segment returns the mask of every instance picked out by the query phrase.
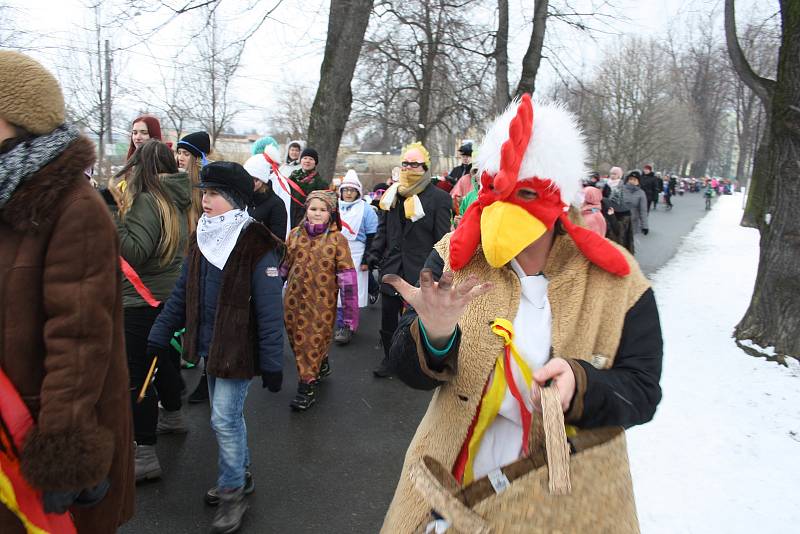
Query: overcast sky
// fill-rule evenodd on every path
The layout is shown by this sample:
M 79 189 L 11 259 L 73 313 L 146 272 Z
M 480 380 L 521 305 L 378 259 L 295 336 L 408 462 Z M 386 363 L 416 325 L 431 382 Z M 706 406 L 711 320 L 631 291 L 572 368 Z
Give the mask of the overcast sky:
M 326 38 L 328 2 L 324 0 L 285 0 L 248 43 L 237 81 L 236 94 L 245 109 L 235 125 L 240 130 L 252 127 L 263 129 L 276 95 L 291 85 L 307 87 L 311 94 L 315 91 Z M 682 31 L 670 23 L 680 16 L 702 16 L 715 8 L 720 14 L 713 32 L 722 32 L 722 0 L 612 0 L 615 10 L 605 10 L 627 20 L 613 20 L 601 26 L 606 33 L 597 32 L 593 40 L 569 31 L 563 25 L 549 24 L 546 44 L 555 48 L 559 57 L 576 74 L 588 76 L 599 60 L 603 49 L 613 45 L 613 41 L 626 34 L 656 35 Z M 91 41 L 84 28 L 92 26 L 94 13 L 86 7 L 90 0 L 10 0 L 17 28 L 43 35 L 36 42 L 37 49 L 32 54 L 56 71 L 79 61 L 78 50 L 85 50 Z M 192 31 L 192 18 L 184 15 L 169 23 L 150 40 L 143 42 L 122 31 L 105 34 L 119 51 L 115 53 L 115 64 L 135 93 L 118 105 L 132 114 L 137 111 L 136 89 L 158 82 L 160 70 L 170 66 L 176 50 L 186 42 Z M 511 31 L 510 56 L 512 85 L 516 83 L 520 63 L 528 42 L 533 9 L 532 0 L 510 0 Z M 273 0 L 224 0 L 224 14 L 230 21 L 226 28 L 230 35 L 239 34 L 254 23 Z M 738 15 L 753 9 L 766 13 L 777 11 L 777 0 L 737 0 Z M 133 25 L 141 30 L 153 28 L 166 19 L 166 12 L 153 15 L 144 13 L 133 19 Z M 494 2 L 488 1 L 469 15 L 477 22 L 493 26 Z M 557 78 L 553 71 L 545 62 L 536 87 L 545 87 Z M 594 5 L 608 3 L 597 0 L 573 0 L 573 5 L 588 10 Z M 256 9 L 246 9 L 255 3 Z

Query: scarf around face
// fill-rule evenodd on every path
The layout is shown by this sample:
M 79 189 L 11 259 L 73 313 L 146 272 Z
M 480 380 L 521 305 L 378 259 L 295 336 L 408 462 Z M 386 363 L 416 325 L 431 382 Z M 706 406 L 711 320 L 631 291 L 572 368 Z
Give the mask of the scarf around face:
M 233 209 L 218 216 L 210 217 L 204 213 L 199 220 L 197 226 L 197 241 L 198 247 L 205 258 L 218 269 L 222 270 L 235 246 L 242 231 L 254 220 L 243 209 Z
M 403 197 L 405 197 L 404 204 L 405 217 L 413 222 L 422 219 L 425 215 L 424 209 L 418 196 L 418 194 L 425 190 L 430 183 L 424 179 L 426 172 L 422 170 L 407 170 L 401 170 L 399 182 L 394 184 L 388 188 L 382 197 L 379 204 L 381 209 L 385 211 L 391 210 L 396 203 L 398 193 Z
M 53 132 L 39 136 L 26 142 L 21 143 L 4 154 L 0 154 L 0 210 L 7 203 L 20 184 L 58 157 L 79 135 L 78 129 L 74 126 L 65 124 L 56 128 Z

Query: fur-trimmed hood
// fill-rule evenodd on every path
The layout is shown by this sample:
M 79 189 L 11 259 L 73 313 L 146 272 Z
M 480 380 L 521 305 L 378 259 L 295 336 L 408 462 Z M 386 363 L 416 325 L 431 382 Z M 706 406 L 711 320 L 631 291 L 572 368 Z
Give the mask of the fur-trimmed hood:
M 68 146 L 64 152 L 29 178 L 25 180 L 13 194 L 7 204 L 0 212 L 0 217 L 16 231 L 24 231 L 46 224 L 52 220 L 55 207 L 66 191 L 73 187 L 77 181 L 85 179 L 84 170 L 94 164 L 96 157 L 95 145 L 86 136 L 80 136 Z

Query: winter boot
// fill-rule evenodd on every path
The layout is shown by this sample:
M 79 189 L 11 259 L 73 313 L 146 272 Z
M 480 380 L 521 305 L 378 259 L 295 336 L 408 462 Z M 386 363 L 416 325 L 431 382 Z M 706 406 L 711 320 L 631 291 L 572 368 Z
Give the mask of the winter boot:
M 176 411 L 169 411 L 163 408 L 159 408 L 159 417 L 156 431 L 158 434 L 179 433 L 188 433 L 188 426 L 185 420 L 183 407 Z
M 155 445 L 136 445 L 135 452 L 135 479 L 136 483 L 147 480 L 154 480 L 160 478 L 162 474 L 162 470 L 158 459 L 156 455 Z
M 334 336 L 334 340 L 337 344 L 342 345 L 346 345 L 351 341 L 353 333 L 349 327 L 344 326 L 337 329 Z
M 393 373 L 388 358 L 384 357 L 378 367 L 373 370 L 373 375 L 378 378 L 388 378 L 392 377 Z
M 244 493 L 243 488 L 239 488 L 231 492 L 219 492 L 219 505 L 212 524 L 211 534 L 229 534 L 237 531 L 241 526 L 244 515 L 248 508 L 248 506 L 244 499 Z
M 297 394 L 290 404 L 290 407 L 295 411 L 304 411 L 311 407 L 316 402 L 316 391 L 317 387 L 316 383 L 309 383 L 299 382 L 298 387 Z
M 207 375 L 205 369 L 202 374 L 199 382 L 193 393 L 189 395 L 188 400 L 189 404 L 197 404 L 207 402 L 209 398 L 208 389 Z
M 318 377 L 318 381 L 319 381 L 330 376 L 332 372 L 331 369 L 328 356 L 326 356 L 322 361 L 319 372 Z
M 208 490 L 204 498 L 205 503 L 211 506 L 215 506 L 219 504 L 220 500 L 220 496 L 218 488 L 216 486 Z M 251 472 L 247 471 L 245 474 L 245 482 L 243 490 L 243 495 L 249 495 L 253 493 L 255 488 L 254 481 Z

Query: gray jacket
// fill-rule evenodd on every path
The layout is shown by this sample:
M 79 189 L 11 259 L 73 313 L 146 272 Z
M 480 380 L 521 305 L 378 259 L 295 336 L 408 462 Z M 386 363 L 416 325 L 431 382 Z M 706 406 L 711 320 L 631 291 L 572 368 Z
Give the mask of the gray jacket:
M 646 194 L 639 186 L 626 183 L 622 188 L 622 203 L 631 213 L 631 218 L 634 232 L 639 233 L 643 229 L 649 229 L 648 223 L 647 200 Z

